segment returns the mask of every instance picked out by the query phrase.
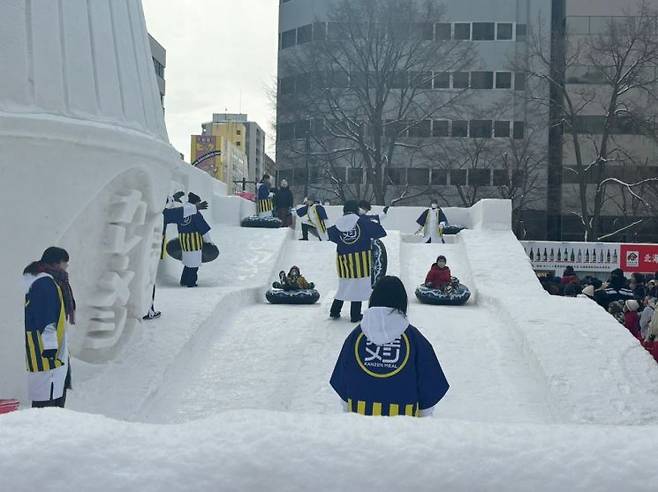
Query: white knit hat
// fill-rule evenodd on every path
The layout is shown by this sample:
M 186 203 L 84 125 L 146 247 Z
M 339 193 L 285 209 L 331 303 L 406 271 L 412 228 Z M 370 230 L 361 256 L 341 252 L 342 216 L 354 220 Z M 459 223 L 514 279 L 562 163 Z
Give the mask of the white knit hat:
M 591 298 L 593 297 L 594 293 L 595 290 L 593 285 L 587 285 L 587 286 L 583 288 L 582 293 Z
M 627 300 L 625 303 L 626 308 L 630 311 L 637 311 L 639 308 L 639 304 L 637 300 L 631 299 L 632 300 Z

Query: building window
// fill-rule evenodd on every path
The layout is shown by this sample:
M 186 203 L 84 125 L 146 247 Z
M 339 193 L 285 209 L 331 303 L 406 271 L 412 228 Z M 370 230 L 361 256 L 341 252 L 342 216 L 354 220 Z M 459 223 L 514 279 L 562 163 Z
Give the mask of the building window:
M 277 136 L 278 140 L 290 140 L 294 138 L 294 123 L 280 123 L 277 128 Z
M 464 120 L 452 120 L 452 137 L 468 137 L 468 121 Z
M 458 89 L 465 89 L 469 88 L 469 72 L 454 72 L 453 75 L 453 88 Z
M 239 141 L 237 141 L 236 144 L 237 147 L 241 147 L 241 142 Z
M 327 35 L 327 27 L 326 23 L 322 22 L 317 22 L 313 24 L 313 41 L 322 41 L 326 39 Z
M 385 171 L 391 184 L 395 185 L 399 185 L 404 184 L 404 180 L 405 168 L 390 168 Z
M 491 182 L 491 169 L 480 169 L 472 168 L 474 169 L 469 169 L 468 174 L 469 186 L 490 186 Z
M 360 168 L 348 168 L 348 183 L 351 184 L 362 184 L 363 180 L 363 170 Z
M 471 73 L 471 89 L 492 89 L 494 76 L 493 72 L 481 71 L 475 71 Z
M 409 74 L 410 76 L 410 80 L 412 87 L 419 89 L 432 89 L 432 83 L 433 78 L 432 76 L 432 72 L 413 72 Z
M 513 40 L 513 23 L 497 23 L 497 33 L 496 40 Z
M 437 23 L 435 27 L 435 40 L 451 40 L 451 23 Z
M 447 185 L 447 181 L 448 173 L 446 170 L 440 169 L 432 169 L 431 180 L 431 185 L 443 186 Z
M 433 84 L 434 89 L 450 89 L 450 72 L 436 72 L 434 75 L 434 80 Z
M 454 40 L 470 40 L 471 36 L 471 27 L 470 23 L 454 23 Z
M 397 89 L 402 89 L 407 88 L 408 84 L 408 72 L 404 71 L 396 71 L 391 74 L 391 76 L 389 80 L 389 84 L 390 88 Z
M 306 180 L 307 176 L 306 170 L 303 168 L 297 168 L 294 170 L 293 185 L 297 186 L 301 186 L 306 184 Z
M 510 131 L 510 121 L 495 121 L 494 125 L 495 137 L 500 138 L 509 138 L 511 134 Z
M 495 87 L 498 89 L 511 89 L 512 85 L 512 72 L 496 72 L 496 82 Z
M 492 138 L 492 120 L 470 120 L 470 138 Z
M 475 22 L 473 25 L 473 40 L 495 40 L 495 25 L 493 22 L 489 23 L 479 23 Z
M 515 121 L 513 124 L 513 138 L 516 139 L 523 139 L 525 134 L 525 127 L 524 122 L 519 122 Z
M 516 72 L 515 74 L 514 89 L 517 91 L 525 91 L 526 87 L 526 73 L 522 72 Z
M 509 184 L 509 175 L 507 170 L 503 169 L 493 169 L 493 186 L 505 186 Z
M 311 74 L 307 73 L 303 73 L 296 76 L 295 90 L 297 93 L 304 94 L 309 92 L 311 88 Z
M 525 24 L 516 24 L 516 41 L 525 41 L 527 36 L 527 25 Z
M 293 30 L 283 31 L 281 38 L 281 49 L 286 49 L 291 47 L 296 44 L 296 29 L 291 29 Z
M 421 23 L 418 27 L 420 35 L 422 40 L 426 40 L 430 41 L 434 40 L 434 24 L 430 23 Z
M 429 184 L 429 169 L 413 168 L 409 168 L 407 171 L 407 184 L 414 186 L 423 186 Z
M 450 184 L 457 186 L 465 186 L 467 182 L 467 171 L 460 169 L 456 169 L 454 170 L 450 170 Z
M 300 139 L 305 137 L 310 134 L 310 120 L 301 120 L 296 122 L 295 123 L 295 138 Z
M 347 73 L 342 71 L 338 71 L 334 72 L 330 72 L 327 76 L 327 87 L 340 89 L 344 89 L 350 87 L 350 81 Z M 355 80 L 356 74 L 353 74 L 353 83 L 356 84 L 357 80 Z
M 409 136 L 412 137 L 426 138 L 431 136 L 432 130 L 431 131 L 432 120 L 423 120 L 418 122 L 414 126 L 410 127 L 409 132 Z
M 449 120 L 434 120 L 433 123 L 433 133 L 432 133 L 434 137 L 449 137 Z
M 312 24 L 308 24 L 297 29 L 297 44 L 304 44 L 313 41 L 313 28 Z
M 282 95 L 289 95 L 294 94 L 295 90 L 295 78 L 291 76 L 289 77 L 285 77 L 280 79 L 280 83 L 279 90 Z
M 567 33 L 574 34 L 589 34 L 589 17 L 585 16 L 569 16 L 566 21 L 566 27 Z

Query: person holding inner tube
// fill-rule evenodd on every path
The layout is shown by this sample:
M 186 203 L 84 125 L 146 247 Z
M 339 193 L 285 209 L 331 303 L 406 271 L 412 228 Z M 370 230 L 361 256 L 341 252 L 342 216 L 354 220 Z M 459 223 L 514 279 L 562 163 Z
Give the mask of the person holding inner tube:
M 369 307 L 360 323 L 345 340 L 330 380 L 330 384 L 342 400 L 346 411 L 370 416 L 411 416 L 422 417 L 431 415 L 435 406 L 447 393 L 449 385 L 432 346 L 417 328 L 410 324 L 407 317 L 408 300 L 404 286 L 398 277 L 385 276 L 375 286 L 369 301 Z
M 195 214 L 185 218 L 178 224 L 178 230 L 182 253 L 182 260 L 184 267 L 179 285 L 189 287 L 197 287 L 198 270 L 202 262 L 203 243 L 208 243 L 213 244 L 212 239 L 209 233 L 211 229 L 201 213 L 198 210 Z M 203 203 L 198 195 L 191 192 L 188 195 L 188 203 L 194 205 Z
M 273 217 L 273 207 L 272 194 L 270 190 L 271 184 L 271 178 L 268 174 L 264 174 L 260 182 L 257 187 L 257 194 L 256 198 L 257 210 L 257 215 L 262 218 Z
M 437 199 L 433 198 L 431 201 L 430 208 L 425 210 L 419 217 L 416 222 L 420 227 L 416 232 L 416 234 L 423 233 L 423 241 L 426 243 L 445 243 L 443 236 L 443 229 L 447 226 L 448 222 L 447 218 L 439 206 Z
M 372 291 L 371 280 L 372 258 L 372 241 L 386 236 L 386 232 L 381 225 L 366 217 L 359 215 L 358 201 L 348 201 L 344 204 L 343 211 L 344 215 L 337 220 L 334 226 L 330 227 L 327 232 L 329 240 L 337 244 L 337 267 L 339 279 L 339 287 L 330 310 L 330 317 L 338 320 L 345 300 L 351 302 L 351 322 L 357 322 L 362 319 L 361 310 L 362 302 L 368 300 Z
M 302 231 L 302 238 L 299 239 L 307 242 L 309 232 L 321 241 L 328 241 L 326 222 L 328 218 L 325 208 L 317 201 L 312 198 L 306 197 L 304 200 L 304 204 L 297 209 L 296 212 L 299 217 L 304 218 L 304 220 L 301 225 Z
M 446 256 L 440 255 L 432 266 L 425 279 L 425 286 L 431 288 L 441 290 L 446 290 L 451 284 L 452 278 L 450 269 L 447 264 Z

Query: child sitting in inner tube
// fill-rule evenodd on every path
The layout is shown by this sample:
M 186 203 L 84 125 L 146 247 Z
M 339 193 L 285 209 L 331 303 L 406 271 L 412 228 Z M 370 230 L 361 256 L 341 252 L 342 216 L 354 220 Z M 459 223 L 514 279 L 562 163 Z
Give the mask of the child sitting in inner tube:
M 279 274 L 279 282 L 275 282 L 272 284 L 274 288 L 288 291 L 301 290 L 314 289 L 315 285 L 311 282 L 308 282 L 301 274 L 299 267 L 292 266 L 287 276 L 283 270 Z
M 425 282 L 426 287 L 444 291 L 451 287 L 452 279 L 451 272 L 447 264 L 446 256 L 441 255 L 437 257 L 436 263 L 432 265 L 430 270 L 426 277 Z

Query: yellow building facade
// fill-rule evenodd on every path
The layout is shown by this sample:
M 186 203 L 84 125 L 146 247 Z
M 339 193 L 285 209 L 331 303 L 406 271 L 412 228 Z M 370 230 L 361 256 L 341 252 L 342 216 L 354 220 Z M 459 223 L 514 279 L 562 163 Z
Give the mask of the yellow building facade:
M 244 131 L 239 133 L 227 131 L 222 135 L 220 131 L 217 135 L 191 135 L 191 164 L 228 185 L 229 191 L 235 188 L 234 182 L 247 177 L 248 170 L 247 157 L 243 150 L 244 146 Z

